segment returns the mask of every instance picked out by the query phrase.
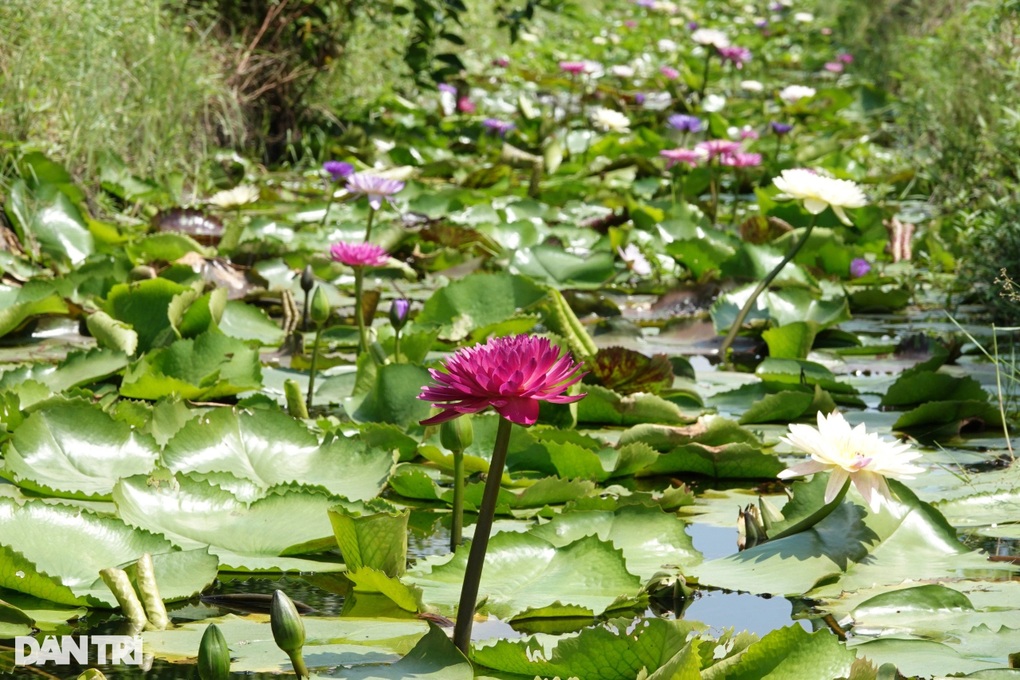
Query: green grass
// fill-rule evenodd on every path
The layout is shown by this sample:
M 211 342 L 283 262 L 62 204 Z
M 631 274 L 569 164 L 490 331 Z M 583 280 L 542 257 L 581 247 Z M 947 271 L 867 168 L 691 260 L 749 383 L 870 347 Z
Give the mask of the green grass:
M 42 151 L 67 165 L 87 186 L 94 183 L 104 154 L 118 154 L 132 171 L 146 177 L 197 176 L 212 151 L 222 143 L 237 142 L 243 135 L 242 119 L 234 97 L 223 79 L 221 63 L 211 43 L 205 43 L 194 27 L 170 18 L 159 3 L 143 0 L 7 0 L 0 4 L 0 130 L 7 139 Z

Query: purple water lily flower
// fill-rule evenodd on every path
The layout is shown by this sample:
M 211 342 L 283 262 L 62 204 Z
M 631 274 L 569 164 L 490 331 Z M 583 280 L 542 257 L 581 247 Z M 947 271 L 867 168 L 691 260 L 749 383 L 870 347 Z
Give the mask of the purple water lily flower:
M 700 132 L 703 128 L 703 122 L 696 116 L 685 114 L 672 114 L 667 119 L 667 125 L 672 128 L 678 131 L 688 133 L 695 133 Z
M 324 162 L 323 167 L 324 171 L 328 173 L 333 182 L 337 182 L 350 176 L 355 172 L 355 168 L 351 163 L 332 160 Z
M 852 278 L 859 278 L 868 274 L 871 270 L 871 266 L 869 262 L 862 258 L 854 258 L 850 264 L 850 274 Z
M 514 123 L 493 118 L 486 118 L 483 122 L 483 126 L 493 133 L 501 137 L 505 136 L 507 133 L 515 127 Z
M 362 172 L 350 175 L 347 179 L 346 190 L 353 194 L 361 194 L 367 196 L 371 207 L 375 210 L 380 210 L 383 198 L 392 202 L 392 196 L 402 190 L 406 184 L 402 181 L 383 177 L 368 173 Z

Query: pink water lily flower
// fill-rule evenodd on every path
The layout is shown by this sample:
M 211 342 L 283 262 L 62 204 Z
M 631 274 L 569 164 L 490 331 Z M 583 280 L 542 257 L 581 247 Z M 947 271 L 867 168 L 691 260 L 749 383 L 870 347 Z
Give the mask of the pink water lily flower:
M 438 424 L 465 414 L 479 412 L 491 406 L 506 420 L 528 427 L 537 421 L 540 401 L 563 404 L 578 401 L 586 395 L 566 395 L 566 390 L 581 380 L 580 366 L 567 354 L 563 354 L 545 338 L 526 335 L 491 338 L 487 343 L 459 350 L 447 359 L 442 369 L 428 369 L 435 384 L 424 386 L 418 398 L 433 402 L 443 410 L 437 415 L 422 421 L 423 426 Z
M 680 148 L 670 149 L 660 151 L 660 156 L 666 159 L 666 167 L 670 168 L 678 164 L 683 163 L 691 167 L 695 167 L 700 162 L 707 158 L 707 154 L 700 150 Z
M 732 167 L 755 167 L 761 165 L 762 159 L 762 155 L 757 153 L 739 152 L 721 155 L 719 161 L 721 165 Z
M 381 267 L 388 263 L 389 257 L 385 249 L 373 243 L 357 243 L 339 242 L 332 245 L 330 249 L 331 258 L 336 261 L 352 267 Z
M 740 143 L 735 141 L 720 139 L 714 139 L 698 143 L 695 148 L 705 154 L 709 160 L 711 160 L 722 155 L 732 154 L 738 151 L 741 147 Z

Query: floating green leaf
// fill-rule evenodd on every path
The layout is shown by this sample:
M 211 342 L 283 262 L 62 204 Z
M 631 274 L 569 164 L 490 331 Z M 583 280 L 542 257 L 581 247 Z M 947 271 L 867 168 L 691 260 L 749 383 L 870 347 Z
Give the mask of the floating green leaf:
M 594 617 L 613 609 L 637 605 L 641 580 L 628 572 L 621 551 L 591 535 L 558 548 L 542 538 L 528 534 L 498 533 L 490 541 L 480 587 L 486 598 L 480 609 L 505 620 L 559 616 Z M 404 579 L 422 588 L 424 602 L 448 614 L 453 613 L 459 598 L 468 551 L 463 545 L 452 557 L 427 558 L 418 562 Z
M 99 577 L 100 569 L 133 563 L 145 552 L 152 554 L 159 591 L 164 600 L 171 601 L 190 598 L 213 582 L 217 568 L 217 560 L 204 549 L 180 551 L 165 539 L 154 534 L 133 529 L 117 518 L 102 516 L 75 508 L 33 500 L 20 504 L 12 499 L 0 497 L 0 586 L 63 604 L 85 604 L 110 608 L 117 606 L 117 600 Z
M 366 513 L 354 511 L 342 506 L 336 506 L 328 511 L 329 519 L 342 555 L 349 570 L 356 571 L 367 567 L 381 572 L 387 576 L 396 578 L 405 574 L 407 558 L 407 528 L 409 513 L 406 509 L 402 511 Z
M 175 472 L 194 473 L 226 473 L 253 486 L 259 498 L 265 490 L 278 485 L 292 483 L 319 487 L 332 494 L 354 500 L 365 500 L 375 497 L 383 488 L 394 463 L 394 454 L 387 450 L 367 448 L 355 440 L 342 437 L 333 437 L 322 443 L 303 423 L 278 410 L 261 409 L 256 411 L 219 408 L 210 410 L 184 424 L 167 443 L 162 458 L 165 465 Z
M 196 548 L 208 546 L 208 550 L 219 557 L 225 568 L 242 571 L 336 571 L 345 569 L 335 558 L 311 559 L 290 556 L 324 551 L 335 545 L 327 511 L 339 499 L 300 488 L 281 488 L 272 490 L 264 497 L 247 503 L 213 484 L 179 475 L 166 480 L 156 480 L 142 476 L 119 480 L 112 496 L 119 514 L 128 524 L 163 535 L 182 547 Z
M 258 352 L 239 340 L 225 336 L 217 331 L 210 331 L 191 339 L 178 340 L 169 346 L 148 353 L 127 368 L 121 388 L 122 396 L 145 399 L 157 399 L 175 394 L 184 399 L 202 400 L 232 395 L 261 387 L 261 365 Z
M 35 411 L 15 430 L 11 441 L 5 449 L 3 474 L 24 488 L 75 498 L 108 498 L 118 478 L 146 473 L 153 469 L 158 457 L 158 448 L 150 436 L 135 431 L 134 427 L 114 419 L 99 408 L 87 404 L 71 402 L 53 404 Z

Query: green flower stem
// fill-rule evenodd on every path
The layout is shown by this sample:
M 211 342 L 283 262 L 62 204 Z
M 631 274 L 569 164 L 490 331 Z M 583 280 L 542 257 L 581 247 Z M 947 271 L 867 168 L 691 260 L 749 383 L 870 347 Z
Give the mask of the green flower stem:
M 847 479 L 843 486 L 834 499 L 817 510 L 806 518 L 772 536 L 767 537 L 769 541 L 787 537 L 804 531 L 814 526 L 834 511 L 843 501 L 851 484 L 851 480 Z
M 366 243 L 370 241 L 372 227 L 376 210 L 369 205 L 369 210 L 368 219 L 367 219 L 365 236 L 364 240 Z
M 803 235 L 791 248 L 786 255 L 770 273 L 760 282 L 739 312 L 720 347 L 719 356 L 725 361 L 729 349 L 740 330 L 744 321 L 760 295 L 778 275 L 788 262 L 792 260 L 809 238 L 817 221 L 817 215 L 813 215 L 811 220 Z
M 710 212 L 709 216 L 712 223 L 715 224 L 718 211 L 719 189 L 717 180 L 716 165 L 712 160 L 708 160 L 709 178 L 710 202 Z
M 316 329 L 315 340 L 313 345 L 310 369 L 308 389 L 306 397 L 306 413 L 312 411 L 314 387 L 317 368 L 317 362 L 320 346 L 320 338 L 322 330 L 322 324 Z
M 698 98 L 699 102 L 703 100 L 707 87 L 709 75 L 713 45 L 705 45 L 706 53 L 703 72 L 703 76 L 701 86 L 698 92 Z
M 454 480 L 452 510 L 451 543 L 451 552 L 456 550 L 462 540 L 463 516 L 464 472 L 464 451 L 453 450 Z
M 300 678 L 310 678 L 311 676 L 304 661 L 301 647 L 296 649 L 288 652 L 287 653 L 290 659 L 296 675 Z
M 455 644 L 465 655 L 469 654 L 472 624 L 485 557 L 505 465 L 512 425 L 511 421 L 500 418 L 490 465 L 468 558 L 456 620 L 453 639 Z
M 329 186 L 327 194 L 327 202 L 323 217 L 320 224 L 323 229 L 326 226 L 327 218 L 332 204 L 335 191 L 335 187 L 331 181 L 327 180 Z
M 362 304 L 364 271 L 364 267 L 360 266 L 354 266 L 355 284 L 355 316 L 360 338 L 358 352 L 359 354 L 367 350 L 369 344 L 367 330 L 365 326 L 364 310 Z
M 402 363 L 400 357 L 400 347 L 401 331 L 395 329 L 394 344 L 394 363 Z
M 741 181 L 741 174 L 738 168 L 734 168 L 734 185 L 731 194 L 732 198 L 730 223 L 735 226 L 737 221 L 737 199 Z

